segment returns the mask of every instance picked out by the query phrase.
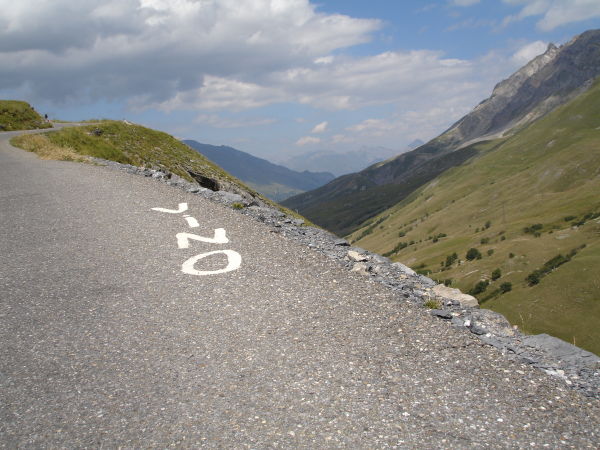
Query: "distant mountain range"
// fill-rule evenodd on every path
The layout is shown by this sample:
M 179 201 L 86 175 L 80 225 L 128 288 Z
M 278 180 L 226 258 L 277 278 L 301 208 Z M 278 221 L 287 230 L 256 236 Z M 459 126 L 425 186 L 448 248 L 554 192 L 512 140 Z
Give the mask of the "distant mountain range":
M 492 95 L 441 135 L 416 149 L 353 174 L 343 176 L 318 189 L 289 199 L 284 204 L 300 212 L 318 224 L 348 238 L 355 244 L 409 265 L 419 272 L 476 296 L 482 306 L 500 312 L 525 332 L 549 333 L 600 355 L 600 284 L 598 278 L 600 253 L 600 30 L 592 30 L 578 36 L 559 48 L 553 45 L 495 88 Z
M 285 165 L 295 170 L 304 170 L 319 171 L 324 170 L 332 173 L 337 176 L 359 171 L 379 162 L 383 161 L 397 155 L 400 151 L 383 147 L 369 147 L 365 146 L 358 150 L 342 152 L 335 152 L 324 150 L 315 151 L 310 153 L 295 156 L 284 161 Z M 421 140 L 416 140 L 406 148 L 406 152 L 423 144 Z
M 308 171 L 298 172 L 257 157 L 231 147 L 203 144 L 193 140 L 184 140 L 183 142 L 225 170 L 241 180 L 260 193 L 276 201 L 281 201 L 293 195 L 320 187 L 335 178 L 333 174 L 326 172 L 312 172 Z

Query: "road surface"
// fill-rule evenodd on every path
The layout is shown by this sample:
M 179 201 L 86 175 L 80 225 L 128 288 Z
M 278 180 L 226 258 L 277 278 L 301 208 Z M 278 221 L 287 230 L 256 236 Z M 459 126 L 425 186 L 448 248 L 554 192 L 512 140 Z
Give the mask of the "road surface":
M 35 155 L 10 147 L 6 133 L 0 139 L 0 447 L 218 447 L 241 448 L 291 447 L 406 448 L 441 447 L 597 447 L 600 419 L 598 400 L 586 398 L 540 371 L 509 360 L 468 333 L 459 332 L 377 284 L 342 269 L 335 262 L 281 236 L 232 209 L 149 179 L 93 165 L 39 160 Z

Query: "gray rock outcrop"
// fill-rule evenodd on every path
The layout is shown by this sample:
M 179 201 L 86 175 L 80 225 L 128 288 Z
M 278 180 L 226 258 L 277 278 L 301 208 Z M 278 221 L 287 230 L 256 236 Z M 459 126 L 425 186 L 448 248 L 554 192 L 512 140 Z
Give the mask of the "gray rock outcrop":
M 538 56 L 508 78 L 497 84 L 490 97 L 482 102 L 470 113 L 461 119 L 437 139 L 448 145 L 458 147 L 493 136 L 500 136 L 533 121 L 573 98 L 588 88 L 593 80 L 600 75 L 600 30 L 590 30 L 576 37 L 559 48 L 551 43 L 544 54 Z
M 455 301 L 464 306 L 475 307 L 479 307 L 478 302 L 476 298 L 470 295 L 462 293 L 459 289 L 451 288 L 446 286 L 442 284 L 437 284 L 431 291 L 435 297 L 445 302 L 451 301 L 449 302 Z

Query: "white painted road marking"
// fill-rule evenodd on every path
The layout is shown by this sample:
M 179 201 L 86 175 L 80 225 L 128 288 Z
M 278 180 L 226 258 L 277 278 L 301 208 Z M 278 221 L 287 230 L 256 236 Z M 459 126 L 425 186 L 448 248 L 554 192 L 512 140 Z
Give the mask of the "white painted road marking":
M 238 252 L 231 250 L 219 250 L 200 254 L 193 257 L 184 262 L 181 269 L 186 274 L 202 276 L 209 275 L 220 274 L 236 270 L 241 266 L 242 259 L 240 254 Z M 203 271 L 197 270 L 193 267 L 198 261 L 212 255 L 220 253 L 226 255 L 228 260 L 228 264 L 225 268 L 212 271 Z
M 199 227 L 199 223 L 198 222 L 194 217 L 188 216 L 184 216 L 184 217 L 187 222 L 189 227 L 192 228 Z
M 241 266 L 242 259 L 240 254 L 233 250 L 219 250 L 200 254 L 190 258 L 183 263 L 181 269 L 183 273 L 194 275 L 212 275 L 224 273 L 236 270 Z M 176 234 L 177 244 L 179 249 L 186 249 L 190 247 L 190 240 L 194 240 L 214 244 L 224 244 L 230 242 L 226 236 L 226 230 L 222 228 L 214 229 L 214 237 L 210 238 L 184 232 Z M 222 253 L 228 258 L 228 263 L 225 268 L 212 271 L 203 271 L 197 270 L 193 267 L 198 261 L 212 255 Z M 188 203 L 179 203 L 178 210 L 173 210 L 159 207 L 151 208 L 152 210 L 172 214 L 179 214 L 188 210 Z M 183 216 L 187 222 L 190 228 L 200 227 L 198 221 L 193 217 L 188 214 Z
M 176 235 L 178 247 L 181 249 L 188 248 L 190 244 L 189 241 L 192 240 L 216 244 L 224 244 L 230 242 L 226 236 L 226 230 L 222 228 L 214 229 L 214 237 L 212 238 L 205 237 L 189 233 L 177 233 Z
M 179 205 L 179 209 L 177 210 L 173 210 L 162 208 L 150 208 L 155 211 L 168 213 L 173 214 L 179 214 L 184 212 L 188 210 L 188 204 L 186 203 L 180 203 Z

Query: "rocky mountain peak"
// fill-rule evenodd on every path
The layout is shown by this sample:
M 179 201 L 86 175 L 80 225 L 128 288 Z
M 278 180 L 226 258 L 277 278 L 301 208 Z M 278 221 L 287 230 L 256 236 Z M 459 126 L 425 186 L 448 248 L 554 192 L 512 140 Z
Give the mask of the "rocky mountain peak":
M 490 97 L 482 102 L 470 113 L 461 119 L 437 139 L 446 149 L 456 149 L 479 140 L 502 136 L 514 129 L 538 118 L 577 95 L 588 87 L 593 79 L 600 75 L 600 30 L 591 30 L 577 36 L 567 43 L 560 47 L 550 43 L 545 52 L 532 60 L 508 78 L 497 84 Z
M 493 90 L 491 98 L 481 103 L 480 106 L 484 104 L 488 101 L 497 96 L 509 96 L 514 95 L 517 91 L 527 80 L 538 72 L 548 64 L 553 61 L 559 52 L 559 48 L 552 43 L 550 43 L 544 53 L 537 56 L 516 72 L 509 77 L 509 78 L 498 83 Z

